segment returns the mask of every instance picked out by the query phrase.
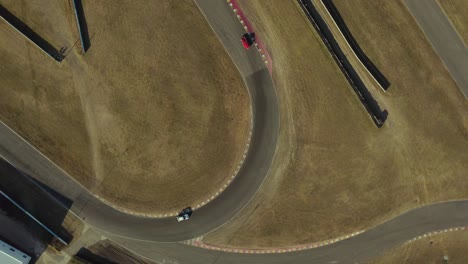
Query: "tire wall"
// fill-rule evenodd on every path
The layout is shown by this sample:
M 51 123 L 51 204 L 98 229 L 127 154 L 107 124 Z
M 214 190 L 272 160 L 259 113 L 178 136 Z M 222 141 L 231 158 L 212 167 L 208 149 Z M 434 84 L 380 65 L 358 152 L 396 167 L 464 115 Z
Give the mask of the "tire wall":
M 390 85 L 389 81 L 385 77 L 372 62 L 365 54 L 356 41 L 349 30 L 335 5 L 334 6 L 333 0 L 321 0 L 324 5 L 335 22 L 339 29 L 354 52 L 358 58 L 377 82 L 384 91 L 386 91 Z
M 350 64 L 346 57 L 343 53 L 329 30 L 310 0 L 297 0 L 309 20 L 320 36 L 325 45 L 331 54 L 333 58 L 346 78 L 366 110 L 375 125 L 380 128 L 383 124 L 387 116 L 387 112 L 380 109 L 377 103 L 373 98 L 359 77 Z

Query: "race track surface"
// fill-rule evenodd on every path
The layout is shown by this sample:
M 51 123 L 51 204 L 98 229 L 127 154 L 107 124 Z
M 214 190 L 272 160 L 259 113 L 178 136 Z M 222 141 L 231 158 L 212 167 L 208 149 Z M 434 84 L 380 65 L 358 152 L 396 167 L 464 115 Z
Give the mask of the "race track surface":
M 466 98 L 468 98 L 468 50 L 464 45 L 462 41 L 450 22 L 443 12 L 441 8 L 435 0 L 405 0 L 406 5 L 429 40 L 446 66 L 459 87 Z
M 411 239 L 429 232 L 443 229 L 468 225 L 468 201 L 455 201 L 432 205 L 412 210 L 363 233 L 354 237 L 323 247 L 290 253 L 272 254 L 244 254 L 213 251 L 177 243 L 153 243 L 116 239 L 117 242 L 142 255 L 161 263 L 202 264 L 241 264 L 266 263 L 287 264 L 292 263 L 296 264 L 303 263 L 331 263 L 335 264 L 352 263 L 361 263 Z
M 178 224 L 174 218 L 162 219 L 147 219 L 124 214 L 101 202 L 59 168 L 2 123 L 0 123 L 0 155 L 14 165 L 69 198 L 73 200 L 72 211 L 91 225 L 103 230 L 108 237 L 136 252 L 159 263 L 171 264 L 180 263 L 219 263 L 351 263 L 362 262 L 406 241 L 428 232 L 448 228 L 468 225 L 468 201 L 456 201 L 432 205 L 412 210 L 359 235 L 324 247 L 291 253 L 275 254 L 242 254 L 213 251 L 177 243 L 160 243 L 179 241 L 197 237 L 218 227 L 228 221 L 246 205 L 260 187 L 266 176 L 274 155 L 279 128 L 279 116 L 276 95 L 271 77 L 256 49 L 243 50 L 239 37 L 245 32 L 225 1 L 195 0 L 198 5 L 238 68 L 246 83 L 251 97 L 254 117 L 254 127 L 250 148 L 245 162 L 238 175 L 228 188 L 209 204 L 197 210 L 189 221 Z
M 184 240 L 199 236 L 218 227 L 232 218 L 250 201 L 265 179 L 276 150 L 276 143 L 279 131 L 279 114 L 273 82 L 267 68 L 255 48 L 244 50 L 240 42 L 240 38 L 245 32 L 227 4 L 222 1 L 215 1 L 218 3 L 210 6 L 216 7 L 216 17 L 223 18 L 215 21 L 208 19 L 215 32 L 219 35 L 223 44 L 239 70 L 248 88 L 252 104 L 253 120 L 253 128 L 251 141 L 247 156 L 238 174 L 228 187 L 217 197 L 212 201 L 194 212 L 190 220 L 178 223 L 174 217 L 158 219 L 137 217 L 123 213 L 109 206 L 98 199 L 15 133 L 4 124 L 0 122 L 0 156 L 8 161 L 13 165 L 27 173 L 74 202 L 71 208 L 72 212 L 84 220 L 89 224 L 101 230 L 112 234 L 130 238 L 153 241 L 172 242 Z

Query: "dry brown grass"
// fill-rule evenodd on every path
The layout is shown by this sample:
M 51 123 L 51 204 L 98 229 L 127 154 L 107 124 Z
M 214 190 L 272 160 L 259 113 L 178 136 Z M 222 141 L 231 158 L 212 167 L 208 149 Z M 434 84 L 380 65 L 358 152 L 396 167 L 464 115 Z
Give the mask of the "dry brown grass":
M 2 20 L 0 20 L 0 56 L 2 60 L 0 67 L 1 92 L 0 101 L 0 119 L 25 137 L 37 147 L 67 170 L 79 178 L 87 179 L 91 177 L 91 163 L 89 138 L 87 132 L 79 95 L 72 83 L 73 73 L 67 63 L 58 64 L 22 37 Z M 69 11 L 67 5 L 59 4 L 64 1 L 48 0 L 47 9 L 37 7 L 43 5 L 43 1 L 11 1 L 0 1 L 7 8 L 56 47 L 65 46 L 71 47 L 76 38 L 73 34 L 72 26 L 73 20 L 66 20 Z M 61 43 L 61 39 L 68 40 Z M 55 14 L 47 16 L 48 13 Z
M 278 150 L 267 180 L 254 200 L 231 222 L 205 237 L 205 243 L 239 247 L 275 247 L 319 241 L 340 236 L 371 227 L 411 208 L 438 201 L 467 198 L 468 183 L 465 179 L 468 168 L 467 138 L 468 110 L 466 102 L 440 60 L 401 1 L 334 1 L 361 47 L 392 84 L 386 95 L 377 88 L 371 91 L 384 109 L 388 109 L 389 117 L 381 129 L 375 128 L 317 34 L 295 1 L 270 1 L 241 1 L 242 6 L 273 57 L 274 79 L 280 102 L 281 126 Z
M 468 231 L 457 231 L 455 232 L 441 233 L 418 240 L 399 246 L 368 262 L 368 264 L 391 264 L 395 263 L 416 264 L 441 264 L 445 263 L 450 264 L 464 264 L 468 263 Z M 448 256 L 448 261 L 444 262 L 444 256 Z
M 110 240 L 106 239 L 98 242 L 88 247 L 91 253 L 106 259 L 113 263 L 139 264 L 155 264 L 155 261 L 151 261 L 141 256 L 139 256 L 122 247 L 115 243 Z
M 69 211 L 65 216 L 64 220 L 63 218 L 62 226 L 69 234 L 73 236 L 73 238 L 72 242 L 78 240 L 82 234 L 85 228 L 85 224 L 83 223 L 81 219 L 80 219 Z
M 321 0 L 312 0 L 318 12 L 321 16 L 334 36 L 335 39 L 339 45 L 343 53 L 347 58 L 349 62 L 352 66 L 364 84 L 371 94 L 378 93 L 380 92 L 380 86 L 363 64 L 355 54 L 351 47 L 347 42 L 347 41 L 340 31 L 338 27 L 324 5 L 323 5 Z
M 213 194 L 234 172 L 242 156 L 248 136 L 250 113 L 248 94 L 238 72 L 195 4 L 188 1 L 126 2 L 85 1 L 84 6 L 91 39 L 91 49 L 84 57 L 78 44 L 62 64 L 55 63 L 2 23 L 0 27 L 0 56 L 2 60 L 0 75 L 2 93 L 0 118 L 91 190 L 115 204 L 132 210 L 156 213 L 173 212 L 188 205 L 195 205 Z M 78 39 L 74 17 L 68 2 L 49 0 L 47 5 L 41 0 L 28 1 L 1 1 L 5 6 L 57 47 L 66 46 L 71 47 Z
M 69 14 L 71 3 L 71 1 L 46 0 L 40 1 L 35 0 L 31 1 L 25 0 L 1 0 L 0 3 L 4 6 L 11 12 L 22 20 L 26 24 L 38 33 L 43 38 L 52 44 L 58 49 L 65 46 L 70 47 L 77 41 L 77 30 L 75 25 L 74 27 L 75 17 Z
M 462 40 L 465 44 L 466 47 L 468 43 L 468 2 L 463 0 L 437 0 L 437 1 L 449 19 Z

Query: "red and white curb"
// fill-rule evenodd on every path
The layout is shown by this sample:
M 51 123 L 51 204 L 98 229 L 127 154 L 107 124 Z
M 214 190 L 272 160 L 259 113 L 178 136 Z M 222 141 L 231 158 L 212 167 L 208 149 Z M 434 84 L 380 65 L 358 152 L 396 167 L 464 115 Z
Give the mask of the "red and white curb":
M 226 189 L 228 185 L 232 182 L 239 172 L 247 156 L 248 151 L 249 149 L 252 136 L 253 124 L 253 112 L 252 105 L 250 104 L 250 124 L 249 130 L 248 141 L 245 147 L 243 152 L 242 157 L 235 171 L 223 186 L 214 194 L 206 200 L 194 206 L 192 206 L 192 209 L 197 209 L 205 205 L 215 198 L 222 192 Z
M 66 175 L 73 181 L 80 186 L 90 194 L 97 199 L 108 206 L 118 211 L 122 212 L 126 214 L 140 217 L 151 218 L 158 218 L 173 217 L 179 214 L 179 212 L 155 213 L 145 213 L 141 212 L 131 211 L 126 208 L 118 206 L 110 202 L 106 199 L 98 195 L 91 190 L 89 190 L 63 169 L 34 146 L 8 126 L 2 121 L 0 121 L 1 124 L 28 145 L 38 153 L 52 164 L 59 170 Z M 228 180 L 217 192 L 205 201 L 191 208 L 195 209 L 204 205 L 213 199 L 221 193 L 232 181 L 239 171 L 241 166 L 245 160 L 250 145 L 251 137 L 252 137 L 253 121 L 252 107 L 250 103 L 250 126 L 248 140 L 242 156 L 242 158 L 236 170 L 232 176 Z M 79 213 L 72 213 L 79 218 L 82 218 Z M 0 156 L 2 158 L 12 164 L 6 157 Z
M 207 204 L 221 194 L 234 179 L 237 175 L 241 168 L 246 158 L 249 149 L 252 136 L 253 125 L 253 121 L 252 106 L 250 105 L 250 124 L 248 135 L 248 141 L 245 146 L 241 159 L 236 169 L 232 175 L 228 179 L 221 188 L 220 188 L 207 199 L 206 200 L 191 207 L 194 210 L 198 209 L 203 206 Z M 180 211 L 176 211 L 165 213 L 146 213 L 131 211 L 125 208 L 117 206 L 109 202 L 105 199 L 95 194 L 93 194 L 96 198 L 100 200 L 109 206 L 117 210 L 127 214 L 136 216 L 140 217 L 151 218 L 159 218 L 174 217 L 178 215 Z
M 214 199 L 226 189 L 228 185 L 232 182 L 240 170 L 247 156 L 250 145 L 252 135 L 253 125 L 253 112 L 252 105 L 250 105 L 250 126 L 249 130 L 248 141 L 244 149 L 241 160 L 238 165 L 235 171 L 228 179 L 221 188 L 214 193 L 206 200 L 191 207 L 195 210 L 205 205 Z M 174 217 L 178 215 L 180 211 L 176 211 L 161 213 L 162 212 L 156 213 L 148 213 L 133 211 L 128 210 L 128 209 L 114 204 L 94 193 L 90 192 L 93 196 L 114 209 L 124 213 L 130 215 L 147 218 L 159 218 Z M 227 0 L 229 4 L 233 9 L 237 16 L 240 22 L 244 27 L 244 29 L 248 32 L 252 31 L 252 28 L 242 12 L 239 8 L 236 0 Z M 268 53 L 264 47 L 263 43 L 256 36 L 256 41 L 255 46 L 260 54 L 271 74 L 272 70 L 272 63 L 271 58 Z M 59 168 L 63 171 L 60 167 L 56 166 Z M 44 154 L 43 156 L 47 158 Z
M 190 207 L 195 210 L 207 204 L 221 194 L 234 179 L 237 175 L 246 159 L 247 155 L 249 149 L 252 136 L 253 126 L 253 111 L 251 103 L 250 105 L 249 122 L 249 126 L 248 139 L 246 144 L 240 161 L 235 171 L 219 189 L 208 198 L 202 202 L 195 205 Z M 109 202 L 105 198 L 101 197 L 96 194 L 92 193 L 96 198 L 100 200 L 104 203 L 113 208 L 126 214 L 147 218 L 159 218 L 174 217 L 178 215 L 180 211 L 176 211 L 164 213 L 145 213 L 141 212 L 131 211 L 125 208 L 117 206 Z
M 334 239 L 308 244 L 282 248 L 260 249 L 231 248 L 227 247 L 212 245 L 207 244 L 203 242 L 203 236 L 199 237 L 189 240 L 182 242 L 185 244 L 202 248 L 212 250 L 235 253 L 248 254 L 262 254 L 285 253 L 292 252 L 316 248 L 326 246 L 342 241 L 360 234 L 365 231 L 359 231 L 348 235 L 344 236 Z M 443 233 L 458 231 L 468 231 L 468 227 L 453 227 L 455 228 L 450 228 L 431 232 L 421 235 L 409 240 L 404 243 L 405 244 L 428 237 Z
M 246 32 L 254 32 L 253 28 L 242 11 L 239 7 L 237 0 L 227 0 L 227 2 L 234 12 L 239 20 L 239 21 L 243 26 Z M 263 60 L 271 75 L 272 71 L 272 60 L 263 43 L 257 35 L 255 37 L 255 46 Z
M 416 237 L 410 240 L 405 242 L 405 244 L 408 243 L 410 243 L 417 240 L 421 240 L 421 239 L 439 234 L 444 233 L 458 231 L 468 231 L 468 227 L 453 227 L 455 228 L 451 228 L 440 230 L 427 233 L 424 234 Z
M 355 236 L 360 234 L 365 231 L 360 231 L 344 236 L 329 240 L 307 244 L 289 247 L 280 248 L 260 249 L 253 249 L 233 248 L 211 245 L 207 244 L 202 241 L 204 237 L 200 237 L 189 240 L 182 242 L 185 244 L 207 249 L 212 250 L 227 252 L 246 254 L 264 254 L 283 253 L 299 251 L 321 247 L 333 244 L 338 242 Z

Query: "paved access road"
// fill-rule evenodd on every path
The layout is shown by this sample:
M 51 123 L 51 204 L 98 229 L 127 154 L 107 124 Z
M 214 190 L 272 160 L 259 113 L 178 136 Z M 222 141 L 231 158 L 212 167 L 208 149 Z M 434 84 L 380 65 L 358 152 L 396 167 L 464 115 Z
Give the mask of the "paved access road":
M 413 210 L 357 236 L 325 247 L 291 253 L 251 255 L 212 251 L 176 243 L 163 243 L 151 241 L 172 242 L 196 237 L 219 226 L 230 219 L 248 202 L 262 183 L 271 163 L 274 153 L 279 123 L 278 110 L 274 88 L 270 77 L 259 56 L 255 50 L 244 51 L 238 42 L 243 30 L 227 4 L 223 1 L 195 0 L 239 69 L 247 84 L 252 98 L 254 114 L 254 131 L 248 156 L 238 176 L 223 193 L 206 206 L 196 211 L 190 221 L 182 223 L 176 223 L 175 219 L 144 219 L 123 214 L 102 203 L 93 196 L 57 167 L 5 126 L 0 125 L 0 154 L 17 167 L 26 171 L 54 189 L 64 194 L 75 202 L 70 209 L 81 217 L 86 217 L 85 221 L 98 228 L 108 232 L 108 236 L 130 249 L 159 263 L 171 264 L 180 263 L 220 264 L 240 263 L 355 263 L 371 258 L 401 243 L 424 233 L 445 228 L 468 225 L 468 201 L 442 203 Z
M 415 18 L 417 22 L 447 67 L 452 76 L 464 94 L 465 98 L 468 98 L 468 50 L 437 2 L 434 0 L 405 0 L 406 5 Z
M 62 170 L 51 162 L 2 123 L 0 123 L 0 155 L 16 167 L 24 171 L 73 201 L 71 209 L 74 213 L 91 225 L 107 232 L 121 236 L 145 240 L 170 242 L 184 240 L 199 236 L 221 225 L 229 220 L 236 214 L 250 201 L 265 179 L 276 150 L 276 143 L 279 131 L 279 117 L 277 99 L 272 79 L 263 61 L 255 48 L 244 50 L 240 40 L 245 31 L 225 1 L 211 1 L 217 12 L 214 17 L 221 18 L 212 20 L 213 16 L 209 16 L 208 20 L 241 73 L 250 94 L 253 114 L 253 129 L 250 147 L 243 165 L 238 174 L 228 187 L 214 200 L 194 212 L 190 221 L 178 223 L 174 217 L 159 219 L 136 217 L 116 210 L 97 199 Z

